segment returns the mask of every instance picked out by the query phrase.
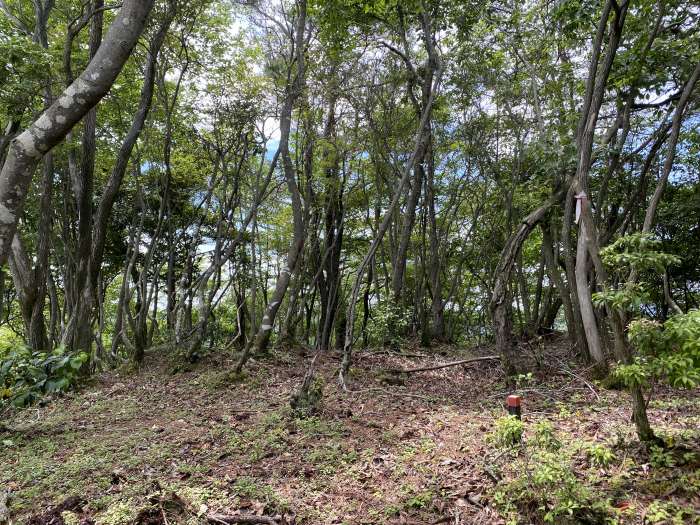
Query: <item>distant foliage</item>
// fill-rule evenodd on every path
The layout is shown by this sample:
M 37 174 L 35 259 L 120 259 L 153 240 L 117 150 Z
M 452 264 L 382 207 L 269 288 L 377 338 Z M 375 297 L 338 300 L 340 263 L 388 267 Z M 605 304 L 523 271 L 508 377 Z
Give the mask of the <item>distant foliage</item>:
M 35 87 L 37 79 L 45 80 L 49 69 L 49 57 L 47 52 L 34 42 L 30 42 L 21 35 L 14 34 L 13 28 L 6 27 L 7 21 L 4 16 L 0 21 L 0 55 L 3 59 L 0 63 L 0 103 L 3 109 L 15 117 L 21 116 L 23 110 L 31 104 L 33 91 Z
M 383 302 L 372 309 L 372 314 L 370 322 L 368 324 L 368 333 L 373 344 L 386 346 L 397 347 L 403 343 L 410 324 L 410 311 L 404 309 L 400 306 L 389 302 Z

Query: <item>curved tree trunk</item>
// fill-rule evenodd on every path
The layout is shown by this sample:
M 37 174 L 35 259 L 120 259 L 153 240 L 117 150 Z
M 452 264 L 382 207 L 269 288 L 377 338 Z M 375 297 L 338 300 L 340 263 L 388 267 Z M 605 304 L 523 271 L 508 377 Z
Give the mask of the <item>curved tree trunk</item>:
M 85 70 L 35 122 L 12 141 L 0 174 L 0 265 L 6 261 L 10 251 L 10 247 L 32 178 L 34 169 L 44 155 L 59 143 L 90 109 L 96 105 L 108 92 L 129 56 L 143 30 L 154 0 L 125 0 L 100 48 Z
M 690 96 L 700 76 L 700 62 L 699 62 L 685 85 L 674 114 L 669 142 L 667 146 L 667 153 L 664 163 L 663 170 L 652 198 L 646 211 L 642 231 L 646 233 L 650 232 L 654 219 L 656 211 L 670 174 L 674 162 L 677 142 L 679 137 L 683 114 L 687 105 Z
M 514 376 L 527 369 L 527 365 L 518 352 L 514 343 L 512 332 L 512 321 L 508 310 L 513 300 L 509 290 L 509 285 L 512 271 L 519 255 L 523 244 L 533 230 L 543 219 L 551 208 L 562 201 L 566 192 L 565 187 L 556 191 L 550 199 L 523 219 L 515 232 L 511 235 L 502 251 L 496 271 L 496 277 L 489 306 L 493 321 L 497 352 L 501 355 L 502 360 L 507 376 Z

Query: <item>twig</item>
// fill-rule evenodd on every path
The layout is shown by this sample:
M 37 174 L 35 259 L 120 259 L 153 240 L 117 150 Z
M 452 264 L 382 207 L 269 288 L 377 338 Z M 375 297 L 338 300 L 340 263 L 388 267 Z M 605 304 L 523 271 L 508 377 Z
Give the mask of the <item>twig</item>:
M 277 521 L 272 518 L 265 516 L 260 516 L 248 514 L 232 515 L 208 514 L 206 519 L 210 522 L 218 523 L 227 525 L 234 524 L 258 524 L 277 525 Z
M 562 366 L 561 370 L 582 382 L 594 395 L 599 402 L 601 397 L 599 395 L 591 383 L 590 383 L 582 377 L 570 370 Z
M 486 356 L 474 358 L 436 365 L 434 366 L 423 367 L 408 369 L 385 369 L 386 372 L 398 374 L 405 373 L 409 373 L 436 370 L 454 366 L 464 365 L 468 363 L 495 360 L 499 360 L 500 356 L 493 356 Z

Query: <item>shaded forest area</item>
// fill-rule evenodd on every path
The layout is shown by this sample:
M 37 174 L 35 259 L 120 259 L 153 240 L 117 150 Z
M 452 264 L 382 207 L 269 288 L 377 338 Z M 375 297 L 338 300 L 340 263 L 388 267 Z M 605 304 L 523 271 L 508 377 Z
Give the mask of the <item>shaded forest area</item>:
M 672 0 L 535 0 L 531 1 L 391 0 L 0 0 L 0 469 L 0 523 L 122 525 L 187 523 L 344 524 L 589 523 L 671 524 L 700 523 L 700 312 L 700 8 L 695 2 Z M 505 412 L 508 395 L 522 399 L 522 418 Z

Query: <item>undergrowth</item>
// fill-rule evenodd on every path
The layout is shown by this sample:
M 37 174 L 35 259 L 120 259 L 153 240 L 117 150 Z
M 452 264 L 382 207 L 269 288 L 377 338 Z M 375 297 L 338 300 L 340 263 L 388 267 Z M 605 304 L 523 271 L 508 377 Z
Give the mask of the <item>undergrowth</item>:
M 677 445 L 670 448 L 654 447 L 646 451 L 636 443 L 606 443 L 592 442 L 581 439 L 566 439 L 557 432 L 549 421 L 543 420 L 533 424 L 527 424 L 510 415 L 496 419 L 493 430 L 486 439 L 492 444 L 495 456 L 492 460 L 499 472 L 498 482 L 492 492 L 493 501 L 509 525 L 524 523 L 573 525 L 578 524 L 618 524 L 625 516 L 630 517 L 642 511 L 645 524 L 667 524 L 700 523 L 700 517 L 691 507 L 679 505 L 673 502 L 654 499 L 646 506 L 641 500 L 636 505 L 631 503 L 635 489 L 643 495 L 646 489 L 652 497 L 667 497 L 677 491 L 693 491 L 698 489 L 697 462 L 696 453 Z M 634 477 L 646 473 L 649 477 L 649 484 L 634 484 Z M 664 482 L 676 475 L 676 483 L 670 484 Z M 677 467 L 685 467 L 689 472 L 673 471 Z

